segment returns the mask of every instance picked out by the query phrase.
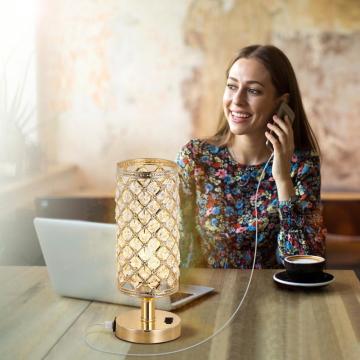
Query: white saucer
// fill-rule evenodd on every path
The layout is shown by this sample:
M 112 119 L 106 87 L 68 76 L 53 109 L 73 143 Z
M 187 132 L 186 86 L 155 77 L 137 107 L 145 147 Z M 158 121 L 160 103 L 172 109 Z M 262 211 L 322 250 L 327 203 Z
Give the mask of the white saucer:
M 282 272 L 275 273 L 273 276 L 273 280 L 278 283 L 281 284 L 290 286 L 301 287 L 307 287 L 305 288 L 314 287 L 320 287 L 325 286 L 329 284 L 334 281 L 334 276 L 328 273 L 324 272 L 321 274 L 320 278 L 314 279 L 308 279 L 301 281 L 295 281 L 289 277 L 289 276 L 286 271 L 280 271 Z

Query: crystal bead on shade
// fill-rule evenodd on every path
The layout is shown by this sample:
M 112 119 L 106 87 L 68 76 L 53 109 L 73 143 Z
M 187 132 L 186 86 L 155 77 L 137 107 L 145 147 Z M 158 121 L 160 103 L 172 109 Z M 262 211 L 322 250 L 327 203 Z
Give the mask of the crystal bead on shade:
M 158 159 L 136 159 L 122 162 L 118 164 L 116 198 L 116 221 L 118 226 L 117 239 L 117 250 L 118 286 L 120 290 L 130 295 L 148 297 L 158 297 L 174 293 L 178 290 L 180 257 L 179 248 L 179 178 L 176 164 L 171 161 Z

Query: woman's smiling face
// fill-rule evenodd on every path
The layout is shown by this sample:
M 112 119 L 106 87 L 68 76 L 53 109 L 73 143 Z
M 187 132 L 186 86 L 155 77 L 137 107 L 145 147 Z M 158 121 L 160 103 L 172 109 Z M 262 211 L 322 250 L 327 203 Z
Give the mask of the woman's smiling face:
M 230 130 L 233 134 L 238 135 L 249 134 L 258 135 L 265 138 L 266 123 L 271 119 L 281 101 L 281 97 L 277 97 L 276 90 L 272 83 L 270 75 L 268 71 L 262 63 L 254 59 L 241 58 L 234 63 L 230 69 L 223 98 L 223 103 L 224 113 L 229 124 Z

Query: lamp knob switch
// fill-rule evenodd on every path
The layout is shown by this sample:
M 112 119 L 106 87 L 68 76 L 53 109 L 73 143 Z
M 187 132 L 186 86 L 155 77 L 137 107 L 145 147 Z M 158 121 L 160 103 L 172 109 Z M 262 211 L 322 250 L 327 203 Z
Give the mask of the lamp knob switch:
M 173 322 L 173 317 L 165 317 L 164 323 L 165 322 L 167 324 L 172 324 Z

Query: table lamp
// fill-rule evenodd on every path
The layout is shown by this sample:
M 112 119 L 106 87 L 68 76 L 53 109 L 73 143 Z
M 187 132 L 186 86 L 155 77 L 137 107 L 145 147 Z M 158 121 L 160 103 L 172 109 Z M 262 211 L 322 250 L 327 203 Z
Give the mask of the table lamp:
M 178 316 L 170 312 L 155 309 L 154 299 L 175 293 L 179 286 L 179 266 L 180 262 L 179 243 L 179 178 L 176 164 L 172 161 L 160 159 L 136 159 L 121 162 L 117 164 L 116 214 L 117 230 L 117 274 L 118 288 L 123 293 L 141 298 L 141 309 L 129 311 L 116 317 L 115 335 L 119 338 L 127 341 L 139 343 L 159 343 L 173 340 L 179 337 L 181 332 L 181 320 Z

